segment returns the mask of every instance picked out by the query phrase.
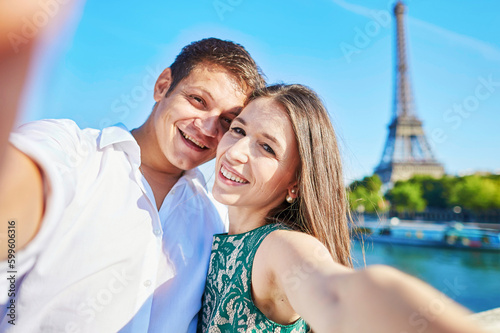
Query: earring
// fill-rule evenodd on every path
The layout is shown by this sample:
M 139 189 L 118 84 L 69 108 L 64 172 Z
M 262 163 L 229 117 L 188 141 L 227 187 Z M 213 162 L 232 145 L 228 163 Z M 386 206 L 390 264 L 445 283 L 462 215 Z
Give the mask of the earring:
M 287 194 L 286 201 L 291 204 L 292 202 L 293 204 L 294 198 L 288 195 Z M 295 194 L 296 193 L 296 189 L 294 187 L 291 191 L 292 194 Z

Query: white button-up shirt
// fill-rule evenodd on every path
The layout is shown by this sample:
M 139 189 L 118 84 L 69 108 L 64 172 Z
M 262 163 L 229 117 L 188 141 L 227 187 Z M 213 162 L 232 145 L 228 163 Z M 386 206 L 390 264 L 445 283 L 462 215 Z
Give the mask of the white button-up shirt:
M 115 126 L 100 130 L 80 128 L 71 120 L 43 120 L 23 125 L 11 135 L 11 143 L 36 161 L 43 171 L 46 188 L 46 203 L 44 217 L 39 232 L 26 248 L 16 253 L 15 319 L 15 326 L 10 324 L 7 308 L 8 271 L 12 271 L 5 261 L 0 263 L 0 332 L 195 332 L 207 272 L 213 234 L 223 232 L 225 227 L 207 194 L 203 176 L 197 169 L 186 172 L 169 192 L 158 212 L 151 188 L 139 170 L 140 162 L 140 148 L 130 132 L 123 127 Z

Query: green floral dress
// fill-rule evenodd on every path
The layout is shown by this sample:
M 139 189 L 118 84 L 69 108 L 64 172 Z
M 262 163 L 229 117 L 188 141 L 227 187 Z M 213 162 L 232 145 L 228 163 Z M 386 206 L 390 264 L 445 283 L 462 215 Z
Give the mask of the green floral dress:
M 198 332 L 208 333 L 223 332 L 238 332 L 253 333 L 268 332 L 291 333 L 305 333 L 310 331 L 302 317 L 291 325 L 281 325 L 270 320 L 254 305 L 251 294 L 251 275 L 254 257 L 259 246 L 266 236 L 274 230 L 287 229 L 283 225 L 275 224 L 269 224 L 245 233 L 233 235 L 223 234 L 214 235 L 208 273 L 198 325 Z

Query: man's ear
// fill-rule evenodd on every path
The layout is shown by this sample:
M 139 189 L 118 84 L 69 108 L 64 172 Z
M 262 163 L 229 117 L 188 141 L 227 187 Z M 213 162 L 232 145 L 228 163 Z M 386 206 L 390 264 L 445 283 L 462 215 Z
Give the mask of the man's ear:
M 160 101 L 166 94 L 172 82 L 171 70 L 170 68 L 166 68 L 160 75 L 157 80 L 155 84 L 154 91 L 154 98 L 156 102 L 160 102 Z

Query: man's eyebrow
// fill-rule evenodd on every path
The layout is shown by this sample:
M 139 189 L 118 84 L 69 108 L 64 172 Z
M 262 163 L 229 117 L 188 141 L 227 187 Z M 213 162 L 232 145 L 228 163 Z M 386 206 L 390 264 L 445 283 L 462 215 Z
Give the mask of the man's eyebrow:
M 242 107 L 237 107 L 239 108 L 236 108 L 228 112 L 230 114 L 236 116 L 234 117 L 238 117 L 241 112 L 242 108 L 243 109 Z M 244 125 L 246 125 L 245 122 Z
M 211 100 L 215 100 L 214 99 L 210 92 L 204 88 L 199 86 L 188 86 L 188 88 L 192 88 L 197 89 L 203 92 L 203 94 L 209 95 L 208 96 Z
M 204 88 L 199 86 L 189 86 L 187 87 L 196 89 L 200 90 L 203 94 L 209 95 L 208 96 L 212 101 L 214 101 L 214 99 L 210 92 Z M 230 114 L 235 116 L 233 117 L 237 117 L 240 113 L 243 108 L 243 106 L 235 108 L 228 112 Z

